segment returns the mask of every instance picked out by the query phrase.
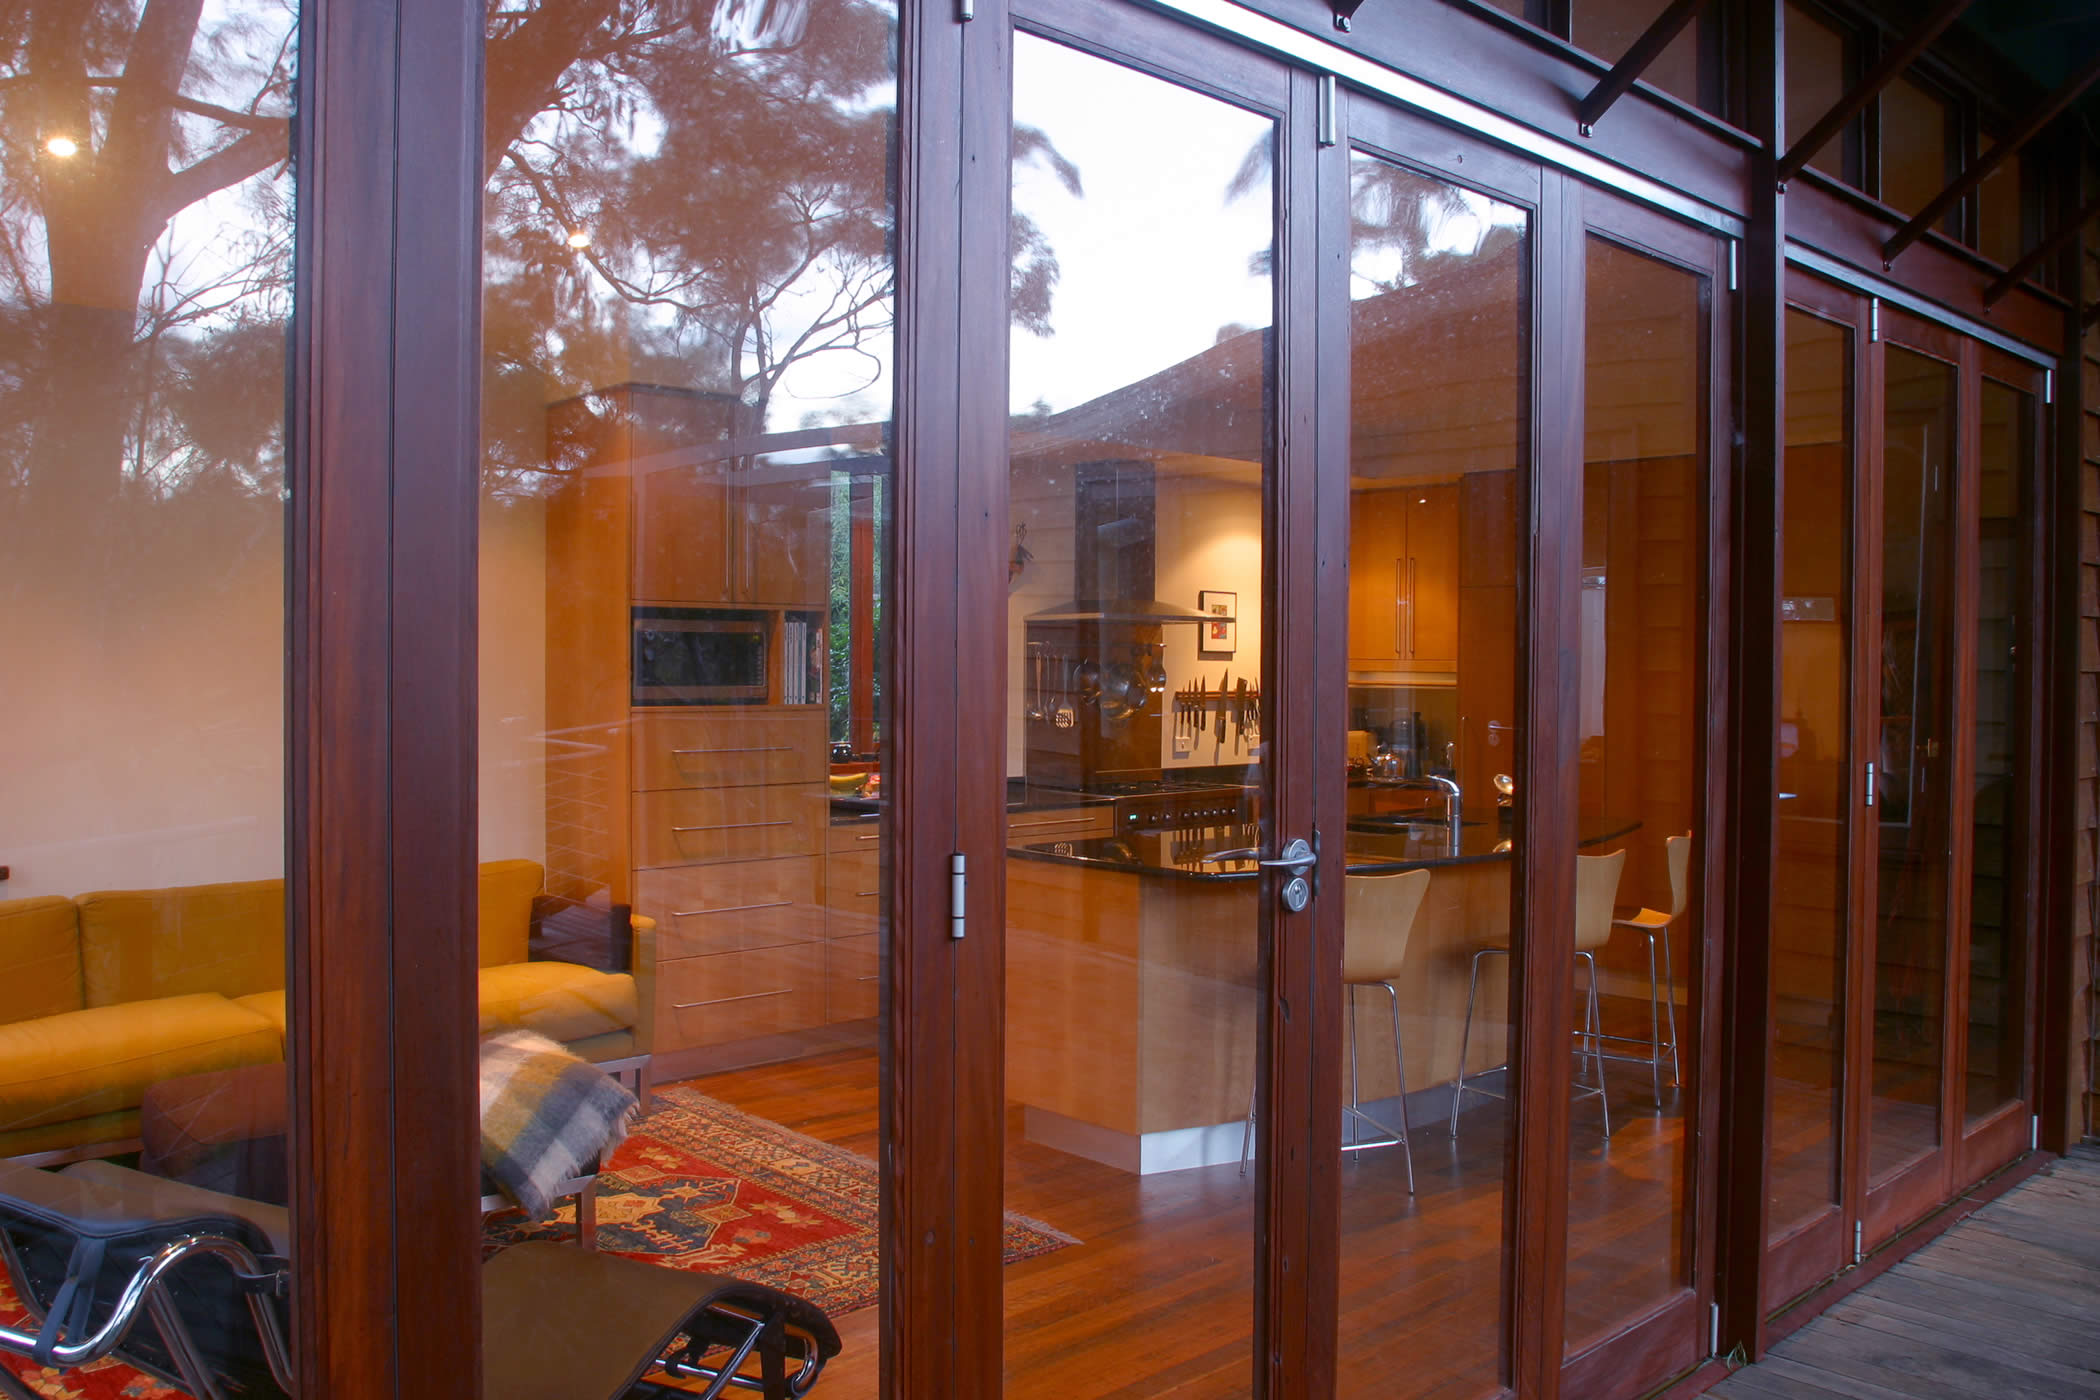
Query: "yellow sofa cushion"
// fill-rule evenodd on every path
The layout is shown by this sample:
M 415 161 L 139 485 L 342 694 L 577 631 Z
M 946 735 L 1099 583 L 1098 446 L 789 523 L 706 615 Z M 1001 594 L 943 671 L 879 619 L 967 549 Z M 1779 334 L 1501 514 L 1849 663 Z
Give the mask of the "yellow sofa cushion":
M 540 863 L 522 858 L 482 863 L 479 869 L 479 965 L 486 968 L 507 964 L 522 964 L 528 960 L 532 902 L 542 889 L 544 873 Z
M 74 901 L 61 897 L 43 897 L 0 902 L 0 1022 L 14 1022 L 83 1008 L 77 911 Z
M 199 994 L 155 999 L 65 1013 L 0 1027 L 0 1131 L 15 1131 L 138 1107 L 148 1084 L 174 1076 L 279 1060 L 280 1037 L 267 1019 L 220 996 Z
M 78 896 L 85 1003 L 90 1008 L 202 993 L 232 997 L 284 987 L 285 895 L 281 879 L 142 890 L 97 892 Z
M 283 990 L 251 994 L 231 999 L 238 1005 L 261 1016 L 272 1024 L 282 1042 L 285 1035 L 287 1022 L 286 995 Z
M 614 974 L 563 962 L 542 961 L 483 968 L 480 974 L 479 1000 L 481 1033 L 525 1027 L 566 1043 L 634 1027 L 637 1001 L 634 980 L 629 974 Z

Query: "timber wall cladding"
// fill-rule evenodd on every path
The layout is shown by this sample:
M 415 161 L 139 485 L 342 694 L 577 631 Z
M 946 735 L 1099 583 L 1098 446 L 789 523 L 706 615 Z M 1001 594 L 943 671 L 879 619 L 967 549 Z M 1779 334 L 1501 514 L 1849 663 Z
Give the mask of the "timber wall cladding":
M 2100 326 L 2086 333 L 2083 345 L 2084 417 L 2079 586 L 2078 790 L 2076 830 L 2074 928 L 2078 946 L 2073 965 L 2081 981 L 2074 1001 L 2073 1054 L 2083 1052 L 2085 1084 L 2082 1127 L 2087 1135 L 2100 1134 L 2100 1016 L 2095 1015 L 2100 997 L 2100 938 L 2092 924 L 2092 888 L 2096 872 L 2096 827 L 2100 827 Z M 2100 224 L 2086 229 L 2080 306 L 2090 304 L 2100 293 Z M 2088 168 L 2086 182 L 2089 189 L 2100 183 L 2100 172 Z

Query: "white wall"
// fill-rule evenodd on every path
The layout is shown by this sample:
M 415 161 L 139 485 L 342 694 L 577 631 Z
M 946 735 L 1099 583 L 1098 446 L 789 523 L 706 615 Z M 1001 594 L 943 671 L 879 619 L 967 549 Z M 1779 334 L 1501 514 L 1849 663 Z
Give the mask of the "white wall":
M 1163 628 L 1169 704 L 1162 733 L 1162 762 L 1167 768 L 1247 762 L 1248 748 L 1236 749 L 1231 728 L 1221 746 L 1212 736 L 1177 751 L 1171 693 L 1202 680 L 1215 690 L 1229 675 L 1235 687 L 1241 678 L 1259 686 L 1261 649 L 1262 498 L 1258 484 L 1171 475 L 1164 469 L 1156 479 L 1157 544 L 1157 595 L 1161 600 L 1195 608 L 1202 590 L 1222 590 L 1237 593 L 1237 648 L 1231 656 L 1199 656 L 1199 627 L 1175 624 Z

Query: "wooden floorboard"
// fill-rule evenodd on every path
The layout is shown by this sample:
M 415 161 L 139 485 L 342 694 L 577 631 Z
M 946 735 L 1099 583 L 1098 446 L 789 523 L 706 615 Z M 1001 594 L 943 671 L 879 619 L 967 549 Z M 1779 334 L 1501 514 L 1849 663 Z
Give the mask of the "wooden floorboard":
M 1998 1400 L 2100 1400 L 2100 1153 L 2081 1149 L 2011 1191 L 1776 1345 L 1766 1360 L 1735 1372 L 1707 1392 L 1720 1400 Z

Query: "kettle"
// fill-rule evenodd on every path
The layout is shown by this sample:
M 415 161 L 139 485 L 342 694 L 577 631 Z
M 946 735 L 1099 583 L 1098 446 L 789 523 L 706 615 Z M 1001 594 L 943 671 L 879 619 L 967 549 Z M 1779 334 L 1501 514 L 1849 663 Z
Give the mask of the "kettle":
M 1404 776 L 1404 764 L 1401 756 L 1391 745 L 1379 745 L 1370 762 L 1372 775 L 1381 778 L 1399 778 Z

